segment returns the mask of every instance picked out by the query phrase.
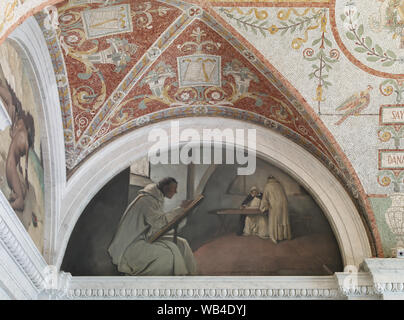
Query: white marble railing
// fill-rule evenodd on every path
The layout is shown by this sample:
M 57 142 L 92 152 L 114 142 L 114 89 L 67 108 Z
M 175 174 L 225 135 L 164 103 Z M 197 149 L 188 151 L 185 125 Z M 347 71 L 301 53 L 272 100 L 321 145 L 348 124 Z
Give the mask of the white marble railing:
M 68 285 L 64 290 L 64 299 L 325 299 L 329 300 L 334 299 L 404 299 L 404 260 L 396 259 L 366 259 L 363 266 L 364 272 L 346 272 L 336 273 L 331 276 L 305 276 L 253 277 L 72 277 Z
M 101 278 L 93 277 L 73 277 L 68 292 L 67 298 L 74 299 L 284 299 L 288 298 L 301 299 L 340 299 L 338 284 L 333 276 L 324 277 L 177 277 L 105 277 Z
M 45 278 L 43 272 L 46 267 L 46 263 L 30 238 L 24 227 L 14 212 L 9 205 L 7 200 L 4 195 L 0 191 L 0 286 L 4 292 L 10 292 L 11 298 L 20 299 L 35 299 L 40 291 L 42 291 Z

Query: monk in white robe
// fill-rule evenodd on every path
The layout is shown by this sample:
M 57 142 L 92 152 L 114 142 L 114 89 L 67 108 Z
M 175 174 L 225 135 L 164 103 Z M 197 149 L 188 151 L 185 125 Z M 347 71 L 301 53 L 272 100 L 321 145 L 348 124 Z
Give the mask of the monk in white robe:
M 260 206 L 260 210 L 264 212 L 268 211 L 268 234 L 272 241 L 276 243 L 281 240 L 292 239 L 288 211 L 287 197 L 283 187 L 274 177 L 270 176 L 264 189 L 262 198 Z
M 177 183 L 174 178 L 165 178 L 157 184 L 153 184 L 147 185 L 144 189 L 139 192 L 139 196 L 129 205 L 121 219 L 118 229 L 108 250 L 113 262 L 117 267 L 119 271 L 128 275 L 160 276 L 181 275 L 191 275 L 196 273 L 196 265 L 192 251 L 187 241 L 181 237 L 177 237 L 177 244 L 173 242 L 173 236 L 166 235 L 151 243 L 146 242 L 149 238 L 163 227 L 176 216 L 185 212 L 183 207 L 177 208 L 170 212 L 164 213 L 163 209 L 164 201 L 164 197 L 170 198 L 176 193 Z M 185 219 L 178 227 L 185 225 Z

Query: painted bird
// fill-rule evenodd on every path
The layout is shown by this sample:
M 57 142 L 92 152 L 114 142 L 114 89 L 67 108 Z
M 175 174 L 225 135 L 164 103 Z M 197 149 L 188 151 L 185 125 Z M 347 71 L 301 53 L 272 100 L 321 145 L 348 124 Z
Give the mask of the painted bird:
M 345 111 L 341 119 L 336 122 L 335 125 L 339 125 L 346 120 L 349 116 L 353 115 L 358 116 L 362 110 L 368 107 L 370 100 L 370 91 L 374 88 L 370 85 L 368 85 L 367 89 L 359 93 L 355 93 L 342 103 L 336 110 L 339 111 Z

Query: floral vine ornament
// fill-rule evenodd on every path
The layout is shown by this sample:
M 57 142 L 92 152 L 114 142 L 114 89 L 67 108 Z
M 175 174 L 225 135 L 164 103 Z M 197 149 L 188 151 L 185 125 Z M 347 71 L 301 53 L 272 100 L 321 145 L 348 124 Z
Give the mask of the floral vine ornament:
M 261 106 L 263 101 L 257 97 L 255 93 L 249 93 L 248 91 L 251 81 L 258 83 L 258 77 L 247 68 L 248 67 L 243 66 L 241 62 L 235 59 L 231 62 L 226 64 L 223 70 L 223 75 L 228 76 L 226 75 L 231 75 L 235 81 L 235 86 L 232 82 L 230 85 L 232 87 L 233 91 L 232 95 L 227 99 L 231 102 L 235 102 L 242 98 L 249 97 L 257 100 L 256 105 Z
M 152 91 L 152 95 L 145 95 L 137 96 L 125 102 L 125 105 L 121 106 L 123 107 L 130 102 L 140 98 L 144 98 L 139 105 L 138 104 L 139 109 L 147 109 L 147 103 L 153 100 L 157 100 L 165 104 L 169 105 L 175 102 L 169 95 L 168 92 L 171 88 L 171 85 L 165 85 L 166 79 L 175 78 L 176 74 L 171 66 L 161 61 L 156 67 L 156 68 L 149 72 L 147 76 L 141 81 L 140 86 L 148 85 L 151 91 Z
M 62 47 L 65 51 L 65 53 L 74 59 L 83 63 L 86 67 L 86 73 L 78 73 L 78 77 L 81 79 L 86 80 L 90 78 L 93 72 L 96 72 L 100 70 L 95 66 L 98 64 L 111 64 L 115 66 L 114 72 L 118 73 L 124 70 L 129 62 L 131 61 L 131 57 L 136 53 L 138 46 L 132 43 L 129 43 L 127 39 L 114 38 L 110 38 L 105 41 L 110 45 L 107 49 L 98 51 L 97 41 L 93 43 L 97 45 L 88 51 L 79 51 L 66 44 L 63 37 L 61 37 L 61 43 Z
M 355 93 L 343 102 L 336 110 L 339 111 L 344 111 L 344 113 L 340 120 L 339 120 L 334 124 L 338 126 L 341 125 L 348 117 L 353 116 L 358 116 L 363 110 L 369 106 L 370 100 L 370 91 L 374 89 L 370 84 L 366 89 L 358 93 Z
M 219 10 L 228 18 L 234 21 L 240 29 L 242 27 L 247 31 L 251 31 L 256 35 L 260 34 L 265 37 L 269 34 L 274 35 L 278 33 L 283 37 L 288 31 L 292 34 L 299 32 L 304 34 L 294 38 L 291 43 L 291 47 L 296 50 L 300 49 L 309 39 L 309 32 L 317 29 L 321 29 L 321 36 L 312 42 L 312 46 L 320 46 L 317 50 L 310 48 L 306 48 L 303 52 L 303 56 L 305 60 L 318 63 L 312 65 L 314 71 L 309 74 L 309 79 L 317 79 L 317 85 L 314 101 L 318 102 L 318 111 L 321 115 L 320 103 L 325 100 L 323 91 L 333 84 L 327 80 L 329 71 L 332 70 L 332 65 L 339 60 L 340 54 L 337 49 L 332 49 L 332 42 L 326 36 L 327 18 L 328 10 L 324 8 L 319 9 L 313 8 L 306 8 L 300 11 L 293 8 L 278 11 L 277 16 L 278 22 L 269 21 L 267 12 L 263 10 L 251 9 L 245 12 L 239 8 L 223 8 Z M 331 49 L 327 54 L 326 47 L 330 47 Z
M 393 189 L 395 193 L 399 193 L 401 188 L 400 187 L 401 184 L 404 184 L 404 171 L 402 170 L 384 170 L 380 172 L 379 171 L 378 177 L 377 179 L 379 184 L 384 187 L 388 187 L 392 184 L 393 185 Z
M 146 2 L 142 3 L 139 3 L 135 8 L 131 10 L 131 14 L 134 19 L 135 17 L 135 22 L 138 27 L 141 28 L 147 29 L 151 29 L 153 28 L 152 23 L 153 19 L 151 13 L 158 13 L 159 17 L 162 17 L 166 15 L 169 10 L 171 10 L 170 8 L 166 7 L 160 6 L 156 9 L 152 9 L 151 10 L 152 6 L 151 2 Z
M 329 76 L 328 72 L 332 69 L 332 65 L 339 60 L 340 54 L 337 49 L 331 49 L 327 55 L 326 50 L 326 46 L 332 48 L 332 42 L 325 36 L 326 32 L 327 18 L 325 11 L 321 18 L 321 37 L 313 41 L 312 46 L 319 45 L 319 49 L 317 54 L 315 56 L 315 50 L 311 48 L 308 48 L 303 51 L 303 56 L 305 60 L 315 62 L 317 60 L 318 64 L 312 64 L 313 71 L 309 75 L 309 79 L 313 79 L 313 78 L 318 80 L 316 91 L 316 95 L 314 101 L 318 101 L 318 111 L 321 115 L 320 103 L 326 99 L 323 97 L 324 89 L 329 89 L 327 88 L 333 84 L 326 80 Z
M 378 136 L 380 141 L 385 143 L 393 139 L 394 143 L 396 149 L 399 149 L 401 145 L 401 141 L 404 137 L 404 126 L 400 125 L 396 125 L 392 126 L 385 126 L 381 127 L 378 131 Z
M 184 53 L 189 53 L 189 55 L 177 57 L 178 78 L 172 65 L 162 61 L 143 78 L 139 85 L 149 87 L 151 94 L 144 94 L 138 95 L 122 103 L 121 110 L 127 105 L 135 100 L 142 99 L 137 105 L 139 109 L 145 110 L 152 101 L 159 102 L 170 107 L 183 107 L 191 106 L 195 107 L 207 105 L 214 106 L 232 106 L 241 99 L 248 98 L 255 100 L 255 105 L 259 107 L 263 105 L 262 97 L 267 96 L 263 93 L 248 92 L 251 82 L 259 83 L 258 77 L 237 59 L 227 62 L 223 69 L 223 75 L 232 77 L 234 81 L 222 81 L 221 68 L 221 57 L 212 54 L 221 47 L 220 43 L 209 40 L 203 40 L 208 36 L 206 32 L 197 27 L 190 34 L 196 41 L 187 41 L 181 44 L 177 45 L 177 49 Z M 125 122 L 127 116 L 123 114 L 117 114 L 114 121 L 118 118 L 119 123 Z M 175 77 L 178 81 L 167 81 Z M 226 91 L 221 85 L 226 85 Z
M 379 89 L 381 94 L 385 96 L 391 96 L 394 92 L 396 95 L 396 102 L 399 103 L 401 102 L 403 93 L 404 93 L 404 79 L 397 79 L 395 80 L 391 79 L 387 79 L 380 84 Z
M 166 79 L 175 78 L 176 74 L 173 69 L 172 66 L 162 61 L 144 77 L 140 83 L 140 87 L 147 85 L 153 94 L 147 94 L 137 95 L 123 102 L 115 114 L 110 118 L 109 123 L 112 125 L 120 125 L 134 117 L 134 112 L 132 108 L 125 108 L 138 99 L 144 99 L 136 106 L 141 110 L 147 109 L 147 104 L 152 101 L 158 101 L 166 105 L 170 105 L 176 102 L 171 98 L 168 92 L 170 91 L 173 85 L 171 84 L 166 84 Z M 186 92 L 181 95 L 185 98 L 189 94 Z
M 402 59 L 397 57 L 397 56 L 393 51 L 389 50 L 384 50 L 379 44 L 375 44 L 370 36 L 365 36 L 365 28 L 363 24 L 359 25 L 358 20 L 360 14 L 357 9 L 353 2 L 348 2 L 345 8 L 344 15 L 343 13 L 340 17 L 348 31 L 345 35 L 349 40 L 353 41 L 356 46 L 354 50 L 359 53 L 366 53 L 366 60 L 370 62 L 377 62 L 382 63 L 381 66 L 384 67 L 389 67 L 393 66 L 397 62 L 403 63 Z
M 202 37 L 206 37 L 206 32 L 197 27 L 197 28 L 193 30 L 190 36 L 196 39 L 194 40 L 196 41 L 188 41 L 182 44 L 177 46 L 177 48 L 185 53 L 202 54 L 206 51 L 209 52 L 209 51 L 213 51 L 219 49 L 221 45 L 220 43 L 216 43 L 210 40 L 208 40 L 202 41 Z
M 310 9 L 306 9 L 300 16 L 304 16 L 301 18 L 297 17 L 296 21 L 288 19 L 289 26 L 286 22 L 281 22 L 282 26 L 280 29 L 284 29 L 281 34 L 285 34 L 289 29 L 293 33 L 298 27 L 301 32 L 305 28 L 304 34 L 304 38 L 298 37 L 293 40 L 291 45 L 294 50 L 300 49 L 303 44 L 307 42 L 309 38 L 308 35 L 309 31 L 317 29 L 321 24 L 321 30 L 325 33 L 326 18 L 326 14 L 327 10 L 323 9 L 316 10 L 312 8 L 313 15 L 310 17 L 303 17 L 308 13 Z M 299 13 L 294 9 L 288 9 L 286 13 L 281 9 L 278 13 L 278 19 L 283 20 L 287 20 L 292 12 L 299 17 Z
M 291 47 L 296 50 L 300 49 L 302 45 L 308 41 L 308 36 L 309 32 L 319 28 L 321 19 L 327 10 L 325 9 L 306 8 L 303 12 L 299 12 L 294 8 L 286 10 L 280 10 L 277 15 L 279 21 L 275 23 L 268 20 L 268 13 L 264 10 L 259 11 L 256 9 L 245 12 L 239 8 L 234 8 L 230 9 L 222 8 L 218 10 L 228 18 L 234 21 L 239 28 L 243 27 L 247 31 L 251 31 L 257 36 L 259 32 L 263 37 L 267 37 L 268 33 L 271 35 L 276 35 L 279 31 L 282 36 L 289 31 L 292 34 L 298 31 L 304 31 L 303 37 L 298 37 L 292 40 Z M 293 19 L 290 17 L 292 14 L 297 17 Z

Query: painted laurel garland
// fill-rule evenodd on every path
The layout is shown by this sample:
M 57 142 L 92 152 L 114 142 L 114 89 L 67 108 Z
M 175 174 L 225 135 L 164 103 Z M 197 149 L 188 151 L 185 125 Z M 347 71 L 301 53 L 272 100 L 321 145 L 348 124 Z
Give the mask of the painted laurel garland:
M 385 49 L 374 41 L 371 37 L 367 35 L 364 25 L 358 23 L 360 14 L 354 5 L 347 5 L 344 13 L 340 17 L 344 23 L 348 30 L 345 34 L 346 38 L 353 42 L 355 46 L 354 50 L 361 54 L 365 54 L 367 62 L 378 63 L 382 67 L 390 67 L 398 63 L 404 63 L 404 57 L 398 57 L 396 53 L 389 49 Z
M 334 48 L 332 42 L 326 37 L 328 18 L 328 9 L 306 8 L 303 10 L 297 10 L 294 8 L 279 10 L 276 16 L 278 21 L 270 21 L 268 12 L 264 10 L 250 9 L 246 11 L 240 8 L 222 8 L 218 10 L 240 29 L 244 29 L 247 32 L 252 32 L 256 35 L 260 35 L 265 36 L 278 34 L 282 37 L 288 33 L 293 34 L 300 34 L 292 39 L 291 46 L 295 51 L 304 46 L 309 40 L 309 36 L 315 29 L 321 32 L 319 37 L 315 38 L 312 43 L 312 47 L 306 47 L 303 51 L 304 60 L 316 63 L 312 65 L 313 70 L 309 75 L 309 79 L 317 82 L 315 97 L 312 99 L 318 103 L 318 109 L 320 114 L 320 103 L 325 100 L 323 91 L 333 84 L 327 80 L 333 64 L 339 60 L 340 53 L 338 49 Z M 327 54 L 326 47 L 331 48 Z
M 304 32 L 303 38 L 297 37 L 293 39 L 291 45 L 293 49 L 299 49 L 308 39 L 309 32 L 318 28 L 320 21 L 327 10 L 323 9 L 306 8 L 303 12 L 300 12 L 295 9 L 280 10 L 277 15 L 278 22 L 272 22 L 267 19 L 269 15 L 266 10 L 251 9 L 245 12 L 239 8 L 234 8 L 230 9 L 222 8 L 219 11 L 236 24 L 238 28 L 243 28 L 247 31 L 251 31 L 256 35 L 259 33 L 266 38 L 268 34 L 274 35 L 279 32 L 281 36 L 285 35 L 289 31 L 292 35 L 297 31 Z M 292 13 L 296 18 L 291 18 Z
M 303 52 L 303 56 L 305 60 L 316 63 L 312 65 L 313 71 L 309 75 L 309 80 L 314 79 L 318 80 L 316 91 L 316 95 L 314 100 L 318 102 L 318 112 L 321 113 L 320 107 L 320 103 L 326 99 L 323 96 L 323 90 L 327 88 L 333 84 L 327 80 L 329 73 L 332 69 L 332 64 L 336 63 L 339 59 L 340 53 L 338 49 L 332 48 L 332 42 L 325 36 L 326 32 L 327 17 L 325 12 L 321 19 L 321 36 L 312 42 L 312 46 L 320 45 L 317 50 L 310 48 L 306 48 Z M 329 47 L 330 50 L 327 54 L 326 47 Z

